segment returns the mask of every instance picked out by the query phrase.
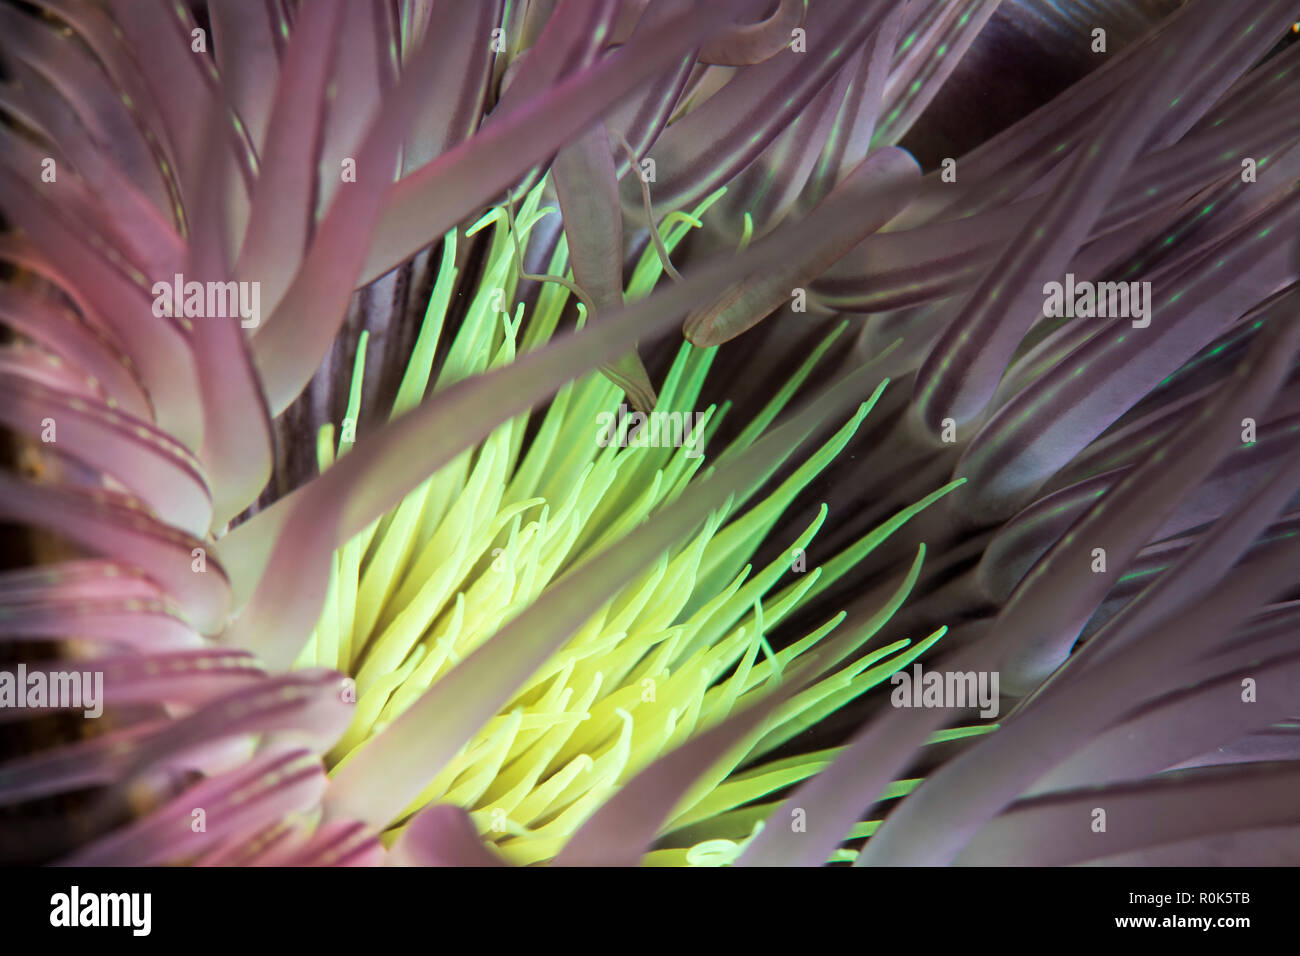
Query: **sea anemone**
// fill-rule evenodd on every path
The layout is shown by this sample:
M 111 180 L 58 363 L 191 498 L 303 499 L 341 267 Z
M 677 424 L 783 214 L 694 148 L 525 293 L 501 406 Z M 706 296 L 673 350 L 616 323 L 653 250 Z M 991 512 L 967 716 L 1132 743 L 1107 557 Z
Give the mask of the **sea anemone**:
M 0 712 L 20 750 L 0 767 L 0 824 L 12 859 L 89 864 L 679 864 L 1262 862 L 1297 858 L 1297 557 L 1300 152 L 1294 47 L 1277 44 L 1300 10 L 1297 2 L 1136 4 L 1071 22 L 1036 5 L 979 0 L 558 0 L 523 3 L 38 0 L 0 9 L 3 259 L 0 411 L 21 473 L 0 475 L 0 505 L 14 556 L 0 575 L 0 620 L 16 709 Z M 1076 65 L 1016 116 L 954 121 L 976 67 L 1040 42 Z M 83 701 L 29 692 L 92 671 L 103 678 L 102 717 L 81 719 Z

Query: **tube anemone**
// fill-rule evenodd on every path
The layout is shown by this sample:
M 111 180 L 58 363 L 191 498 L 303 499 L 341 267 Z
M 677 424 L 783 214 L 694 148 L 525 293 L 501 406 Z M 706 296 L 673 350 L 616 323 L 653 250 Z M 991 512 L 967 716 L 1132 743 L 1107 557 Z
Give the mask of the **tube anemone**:
M 1300 13 L 1295 0 L 1124 4 L 1074 20 L 1031 3 L 961 0 L 435 2 L 41 0 L 0 7 L 2 215 L 0 410 L 17 466 L 0 476 L 9 558 L 0 574 L 0 715 L 18 748 L 0 767 L 0 843 L 12 860 L 93 864 L 737 865 L 1262 862 L 1297 858 L 1297 558 L 1300 155 L 1294 46 L 1277 42 Z M 1012 50 L 1062 52 L 1054 86 L 1008 116 L 960 117 L 964 91 Z

